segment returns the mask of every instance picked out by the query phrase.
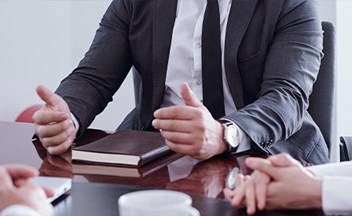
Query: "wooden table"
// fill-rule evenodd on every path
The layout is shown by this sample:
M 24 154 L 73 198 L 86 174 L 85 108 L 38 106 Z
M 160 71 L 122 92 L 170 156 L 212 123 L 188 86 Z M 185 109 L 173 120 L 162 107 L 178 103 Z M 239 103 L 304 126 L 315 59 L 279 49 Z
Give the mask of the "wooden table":
M 174 158 L 171 161 L 165 158 L 155 162 L 160 164 L 157 169 L 140 177 L 131 177 L 121 176 L 117 173 L 106 175 L 79 174 L 75 172 L 76 163 L 71 163 L 71 152 L 69 151 L 59 156 L 53 156 L 48 154 L 39 141 L 32 141 L 34 126 L 28 123 L 0 122 L 0 164 L 13 163 L 21 163 L 33 166 L 39 169 L 41 175 L 48 176 L 55 176 L 68 177 L 72 178 L 74 183 L 73 188 L 68 197 L 59 200 L 55 205 L 55 209 L 56 215 L 96 215 L 96 211 L 103 212 L 98 215 L 118 215 L 117 210 L 117 199 L 122 194 L 131 191 L 152 188 L 182 191 L 191 195 L 194 201 L 194 206 L 199 209 L 202 215 L 245 215 L 245 211 L 231 207 L 229 203 L 223 199 L 223 195 L 222 191 L 225 186 L 225 179 L 228 172 L 234 167 L 239 167 L 243 173 L 251 172 L 245 168 L 243 162 L 244 158 L 237 158 L 229 156 L 216 157 L 205 161 L 199 161 L 186 156 Z M 76 143 L 81 145 L 92 141 L 107 135 L 107 132 L 92 129 L 80 140 Z M 320 210 L 313 211 L 290 211 L 272 212 L 262 213 L 269 215 L 324 215 Z

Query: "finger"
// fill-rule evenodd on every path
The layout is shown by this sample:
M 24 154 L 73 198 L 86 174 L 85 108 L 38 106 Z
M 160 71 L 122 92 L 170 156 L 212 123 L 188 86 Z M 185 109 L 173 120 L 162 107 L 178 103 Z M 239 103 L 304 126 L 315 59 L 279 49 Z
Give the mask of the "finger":
M 9 174 L 5 167 L 0 167 L 0 193 L 1 195 L 3 190 L 7 190 L 8 188 L 12 188 L 13 186 L 13 182 L 10 175 Z
M 35 133 L 37 134 L 40 140 L 42 145 L 52 154 L 60 154 L 64 152 L 70 147 L 74 140 L 76 135 L 76 130 L 74 126 L 71 126 L 71 127 L 66 130 L 65 130 L 58 134 L 51 137 L 44 137 L 40 135 L 38 135 L 40 133 Z
M 54 111 L 41 109 L 34 113 L 32 118 L 35 124 L 42 125 L 46 125 L 55 122 L 61 122 L 66 120 L 70 118 L 70 116 L 63 112 Z
M 245 197 L 245 186 L 244 179 L 245 179 L 244 175 L 240 174 L 237 174 L 236 177 L 236 187 L 234 191 L 235 194 L 233 199 L 232 200 L 232 205 L 235 206 L 240 206 L 242 203 Z
M 51 106 L 57 106 L 55 105 L 59 104 L 59 97 L 47 88 L 45 86 L 39 85 L 36 89 L 36 91 L 38 95 L 46 104 L 46 105 Z
M 191 134 L 186 132 L 182 132 L 168 131 L 163 129 L 161 132 L 162 136 L 167 140 L 173 143 L 182 144 L 180 143 L 189 145 L 192 144 L 192 140 L 194 140 L 194 136 Z
M 154 119 L 152 123 L 153 127 L 157 129 L 160 129 L 164 131 L 170 131 L 188 133 L 186 132 L 190 132 L 195 129 L 194 128 L 187 120 L 182 120 L 174 119 L 176 120 L 168 119 Z
M 249 179 L 249 178 L 247 175 L 245 178 L 245 188 L 246 186 L 245 194 L 247 209 L 247 214 L 251 215 L 255 213 L 256 209 L 256 204 L 255 189 L 255 185 L 253 179 Z
M 263 210 L 265 208 L 267 192 L 267 188 L 270 181 L 270 177 L 267 175 L 258 171 L 254 171 L 256 172 L 256 176 L 254 180 L 255 184 L 255 190 L 257 206 L 259 210 Z
M 63 144 L 68 141 L 70 137 L 69 137 L 64 133 L 62 133 L 56 136 L 50 137 L 40 138 L 40 140 L 43 146 L 47 149 L 51 147 L 54 147 L 59 146 Z
M 46 191 L 44 190 L 48 190 L 48 192 L 49 194 L 53 193 L 53 191 L 51 192 L 49 191 L 50 189 L 43 189 L 43 187 L 35 184 L 28 180 L 24 179 L 20 179 L 16 181 L 15 184 L 18 188 L 19 190 L 36 191 L 36 192 L 39 196 L 43 198 L 47 198 Z
M 264 159 L 260 158 L 256 158 L 250 157 L 245 160 L 245 163 L 250 169 L 257 170 L 266 174 L 272 178 L 276 179 L 278 174 L 277 171 L 278 167 L 274 167 L 269 160 Z
M 273 165 L 275 166 L 282 167 L 297 166 L 301 166 L 299 161 L 296 160 L 292 158 L 289 154 L 285 153 L 280 153 L 282 154 L 279 154 L 271 156 L 268 158 Z
M 67 151 L 71 146 L 73 142 L 73 139 L 69 137 L 66 141 L 59 145 L 55 146 L 49 146 L 47 149 L 48 152 L 53 155 L 59 155 Z
M 48 138 L 60 135 L 61 134 L 65 134 L 63 135 L 68 136 L 71 132 L 71 131 L 75 130 L 75 127 L 72 120 L 70 119 L 66 119 L 66 120 L 55 123 L 43 125 L 36 125 L 35 130 L 35 134 L 42 138 Z
M 193 107 L 183 106 L 172 106 L 170 107 L 160 108 L 154 112 L 154 117 L 157 119 L 169 119 L 176 120 L 174 119 L 185 120 L 189 120 L 193 119 L 197 110 L 196 111 Z
M 181 88 L 181 95 L 186 105 L 194 107 L 199 107 L 203 106 L 203 105 L 199 99 L 196 96 L 193 92 L 189 87 L 187 83 L 182 83 Z
M 39 172 L 36 168 L 30 166 L 17 164 L 10 164 L 4 166 L 6 170 L 11 177 L 13 179 L 24 178 L 28 178 L 36 176 L 40 173 Z

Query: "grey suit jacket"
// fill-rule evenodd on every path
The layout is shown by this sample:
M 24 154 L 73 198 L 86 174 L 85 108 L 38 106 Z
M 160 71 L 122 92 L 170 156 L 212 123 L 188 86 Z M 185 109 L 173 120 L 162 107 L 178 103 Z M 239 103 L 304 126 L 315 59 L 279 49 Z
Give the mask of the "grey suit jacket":
M 323 163 L 328 161 L 327 147 L 319 130 L 307 111 L 308 99 L 317 76 L 322 56 L 322 34 L 321 23 L 316 10 L 316 2 L 312 0 L 233 0 L 226 31 L 225 56 L 225 69 L 230 91 L 238 109 L 239 110 L 225 117 L 235 122 L 253 141 L 252 145 L 266 150 L 272 153 L 287 152 L 297 159 L 311 163 Z M 167 67 L 173 27 L 176 15 L 177 0 L 114 0 L 107 10 L 96 33 L 93 43 L 78 67 L 63 81 L 56 92 L 66 100 L 81 126 L 80 135 L 87 128 L 97 114 L 101 112 L 121 85 L 133 65 L 139 73 L 141 78 L 140 102 L 119 127 L 143 130 L 152 130 L 151 122 L 153 118 L 153 112 L 160 107 L 164 95 L 166 71 Z

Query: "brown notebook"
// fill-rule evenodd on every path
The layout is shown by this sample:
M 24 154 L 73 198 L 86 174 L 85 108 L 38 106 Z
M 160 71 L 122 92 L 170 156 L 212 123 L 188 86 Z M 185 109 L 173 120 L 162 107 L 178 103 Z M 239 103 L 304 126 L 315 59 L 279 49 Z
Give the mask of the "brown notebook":
M 181 158 L 183 155 L 175 153 L 171 153 L 158 158 L 152 162 L 145 165 L 141 167 L 121 166 L 116 165 L 90 164 L 80 162 L 72 164 L 72 170 L 73 174 L 78 175 L 100 175 L 115 176 L 124 177 L 141 178 L 146 176 L 160 169 L 165 167 L 169 164 Z
M 119 130 L 91 143 L 81 146 L 72 146 L 72 160 L 81 161 L 91 163 L 97 163 L 121 165 L 133 166 L 140 167 L 162 156 L 172 152 L 172 151 L 165 143 L 165 139 L 157 132 L 153 132 L 130 130 Z

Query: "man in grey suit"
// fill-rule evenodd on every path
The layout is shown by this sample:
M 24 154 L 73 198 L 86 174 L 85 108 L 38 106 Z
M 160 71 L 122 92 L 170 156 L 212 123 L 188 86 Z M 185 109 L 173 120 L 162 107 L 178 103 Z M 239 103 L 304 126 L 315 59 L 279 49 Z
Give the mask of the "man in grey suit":
M 170 148 L 177 152 L 201 159 L 206 159 L 227 151 L 248 154 L 264 153 L 271 154 L 286 152 L 301 161 L 316 164 L 328 162 L 328 150 L 321 133 L 307 111 L 308 99 L 317 76 L 322 56 L 322 35 L 321 22 L 317 13 L 316 0 L 207 0 L 114 0 L 107 10 L 96 33 L 93 43 L 78 67 L 67 77 L 63 80 L 54 94 L 41 85 L 37 89 L 37 93 L 47 105 L 34 115 L 36 126 L 35 133 L 50 153 L 59 154 L 67 150 L 75 138 L 81 136 L 97 114 L 103 111 L 121 85 L 133 65 L 141 78 L 140 103 L 132 110 L 119 127 L 140 130 L 160 130 Z M 209 90 L 214 91 L 220 87 L 223 91 L 223 103 L 214 105 L 224 106 L 224 114 L 219 117 L 209 111 L 209 106 L 202 103 L 204 91 L 202 72 L 205 68 L 202 54 L 202 25 L 207 6 L 216 2 L 220 19 L 221 70 L 223 87 L 214 86 Z

